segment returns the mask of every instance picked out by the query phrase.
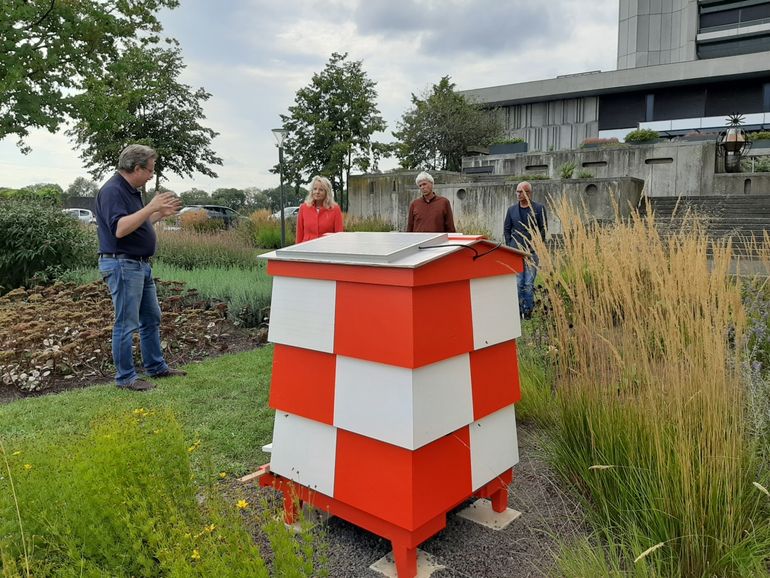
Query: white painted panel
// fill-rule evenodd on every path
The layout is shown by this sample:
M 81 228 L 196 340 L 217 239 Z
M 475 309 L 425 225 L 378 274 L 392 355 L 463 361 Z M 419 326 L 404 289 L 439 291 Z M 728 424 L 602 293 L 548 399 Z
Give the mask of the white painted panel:
M 521 335 L 517 286 L 517 278 L 515 274 L 470 280 L 474 346 L 476 350 L 517 338 Z
M 336 281 L 306 279 L 276 276 L 273 283 L 268 341 L 324 352 L 333 353 L 336 292 Z
M 464 354 L 422 367 L 414 371 L 414 433 L 412 450 L 421 447 L 472 422 L 473 418 L 473 405 L 469 354 Z
M 413 449 L 413 407 L 412 370 L 384 364 L 366 361 L 338 355 L 336 361 L 335 405 L 334 410 L 334 425 L 339 428 L 409 449 Z
M 514 466 L 519 461 L 515 414 L 515 406 L 512 404 L 471 424 L 470 429 L 472 484 L 473 491 L 478 489 L 508 469 Z
M 270 467 L 271 471 L 333 498 L 336 451 L 336 428 L 322 423 L 284 412 L 276 412 L 272 444 Z

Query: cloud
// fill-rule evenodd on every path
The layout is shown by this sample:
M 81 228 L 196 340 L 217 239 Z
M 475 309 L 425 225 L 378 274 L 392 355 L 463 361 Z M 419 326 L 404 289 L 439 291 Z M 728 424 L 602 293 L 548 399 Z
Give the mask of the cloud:
M 206 124 L 221 134 L 213 141 L 213 149 L 224 159 L 224 166 L 213 168 L 220 176 L 216 180 L 201 176 L 190 179 L 171 178 L 167 185 L 179 191 L 191 188 L 249 187 L 270 188 L 278 185 L 278 177 L 268 171 L 277 163 L 277 153 L 271 130 L 280 124 L 280 115 L 287 113 L 297 91 L 310 83 L 313 74 L 322 71 L 332 52 L 348 52 L 350 60 L 361 60 L 365 71 L 378 87 L 378 107 L 389 126 L 381 140 L 392 140 L 390 133 L 410 104 L 410 94 L 422 94 L 447 74 L 461 90 L 521 82 L 601 68 L 614 69 L 616 60 L 618 0 L 532 2 L 523 0 L 492 2 L 473 0 L 236 0 L 216 3 L 209 0 L 186 0 L 175 10 L 160 13 L 167 34 L 179 40 L 187 67 L 181 79 L 195 88 L 203 86 L 213 96 L 204 105 Z M 13 138 L 0 141 L 0 186 L 18 186 L 51 180 L 65 187 L 78 176 L 86 176 L 84 165 L 65 137 L 32 130 L 33 152 L 25 158 L 15 147 Z M 386 169 L 396 165 L 395 159 L 381 164 Z

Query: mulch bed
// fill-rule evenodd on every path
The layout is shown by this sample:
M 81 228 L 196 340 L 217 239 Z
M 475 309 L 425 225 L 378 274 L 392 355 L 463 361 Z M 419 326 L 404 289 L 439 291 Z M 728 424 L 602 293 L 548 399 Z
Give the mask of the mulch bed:
M 46 288 L 17 289 L 0 297 L 0 404 L 24 397 L 64 391 L 110 381 L 114 374 L 111 355 L 111 335 L 113 320 L 113 308 L 107 287 L 101 280 L 86 285 L 58 284 Z M 266 331 L 240 328 L 227 319 L 227 305 L 201 299 L 196 290 L 189 290 L 181 283 L 156 280 L 162 312 L 161 337 L 166 359 L 171 366 L 177 366 L 216 355 L 252 349 L 265 341 Z M 142 367 L 139 356 L 135 365 Z M 138 336 L 135 336 L 138 354 Z

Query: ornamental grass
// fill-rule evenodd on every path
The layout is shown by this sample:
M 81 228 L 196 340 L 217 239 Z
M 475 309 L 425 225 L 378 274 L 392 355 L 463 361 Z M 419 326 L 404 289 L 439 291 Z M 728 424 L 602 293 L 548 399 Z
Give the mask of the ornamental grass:
M 662 237 L 653 218 L 644 219 L 637 215 L 601 227 L 585 220 L 583 212 L 563 203 L 553 212 L 563 231 L 561 247 L 550 251 L 537 240 L 536 250 L 541 260 L 540 279 L 550 307 L 549 327 L 555 384 L 548 423 L 552 423 L 553 442 L 550 449 L 557 469 L 585 498 L 602 552 L 565 556 L 564 576 L 585 564 L 593 569 L 604 560 L 608 565 L 602 575 L 667 576 L 766 576 L 770 542 L 770 500 L 757 486 L 768 488 L 768 473 L 761 460 L 770 442 L 751 427 L 750 412 L 756 401 L 749 388 L 745 368 L 750 365 L 749 320 L 742 295 L 742 284 L 731 274 L 734 258 L 730 242 L 713 243 L 694 221 Z

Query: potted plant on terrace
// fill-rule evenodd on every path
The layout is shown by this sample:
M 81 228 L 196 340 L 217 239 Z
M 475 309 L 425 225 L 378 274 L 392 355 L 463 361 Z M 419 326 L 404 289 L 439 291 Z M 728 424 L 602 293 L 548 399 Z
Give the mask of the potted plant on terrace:
M 524 139 L 516 137 L 517 138 L 502 139 L 492 143 L 489 148 L 491 154 L 507 154 L 527 152 L 528 150 L 528 144 Z

